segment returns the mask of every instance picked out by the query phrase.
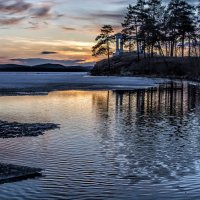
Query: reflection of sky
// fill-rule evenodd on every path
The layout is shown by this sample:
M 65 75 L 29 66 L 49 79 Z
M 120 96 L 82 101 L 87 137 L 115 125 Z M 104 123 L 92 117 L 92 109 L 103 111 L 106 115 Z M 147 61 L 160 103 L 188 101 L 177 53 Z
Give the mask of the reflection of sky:
M 47 59 L 74 60 L 74 64 L 85 62 L 90 62 L 95 61 L 91 57 L 91 46 L 93 45 L 94 39 L 99 30 L 100 26 L 104 24 L 112 24 L 117 31 L 122 21 L 126 6 L 133 1 L 129 0 L 103 0 L 99 1 L 89 0 L 39 0 L 0 0 L 0 42 L 1 46 L 0 53 L 0 62 L 6 62 L 10 59 L 17 58 L 42 58 Z M 50 52 L 45 54 L 41 52 Z M 22 62 L 18 60 L 14 62 Z
M 184 199 L 174 197 L 184 197 L 187 191 L 188 199 L 199 199 L 194 197 L 199 195 L 199 182 L 200 172 L 199 168 L 200 154 L 200 139 L 199 135 L 200 127 L 200 87 L 184 84 L 168 84 L 153 89 L 130 91 L 63 91 L 49 93 L 47 96 L 5 96 L 0 98 L 0 112 L 0 120 L 27 122 L 51 122 L 59 124 L 61 128 L 47 133 L 43 136 L 31 138 L 19 138 L 11 140 L 0 140 L 0 153 L 1 161 L 30 166 L 45 168 L 45 176 L 40 179 L 2 185 L 0 191 L 1 196 L 15 198 L 17 194 L 26 196 L 19 199 L 27 199 L 28 195 L 35 200 L 47 195 L 49 200 L 53 196 L 69 199 L 83 199 L 90 196 L 95 197 L 100 194 L 106 195 L 99 199 L 146 199 L 147 195 L 151 195 L 155 192 L 155 199 L 168 199 L 172 196 L 176 199 Z M 136 194 L 146 195 L 142 198 L 127 198 Z

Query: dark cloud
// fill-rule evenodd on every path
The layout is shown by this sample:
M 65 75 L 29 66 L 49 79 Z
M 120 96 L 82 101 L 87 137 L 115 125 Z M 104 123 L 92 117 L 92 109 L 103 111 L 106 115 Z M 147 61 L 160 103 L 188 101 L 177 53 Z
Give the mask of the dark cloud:
M 75 20 L 79 20 L 88 21 L 93 24 L 104 24 L 106 20 L 107 21 L 113 25 L 121 24 L 122 21 L 126 13 L 126 7 L 122 6 L 122 8 L 115 10 L 111 11 L 105 11 L 101 10 L 93 12 L 89 11 L 90 12 L 84 12 L 84 11 L 79 15 L 68 15 L 67 17 Z
M 57 54 L 57 52 L 48 51 L 44 51 L 40 53 L 44 55 L 53 54 Z
M 51 7 L 48 5 L 43 5 L 43 6 L 36 8 L 32 9 L 32 12 L 33 18 L 43 18 L 50 17 L 51 16 L 51 12 L 49 11 L 51 11 Z
M 11 18 L 5 19 L 0 19 L 0 25 L 12 25 L 19 24 L 23 19 L 24 21 L 24 17 L 18 18 L 13 18 L 15 17 Z
M 90 18 L 94 18 L 99 19 L 97 18 L 105 19 L 120 20 L 124 17 L 123 13 L 116 13 L 104 12 L 101 12 L 97 13 L 92 13 L 88 15 L 92 17 Z
M 35 19 L 39 18 L 37 19 L 43 18 L 47 20 L 51 19 L 52 20 L 58 19 L 62 17 L 64 17 L 64 15 L 59 13 L 53 12 L 52 11 L 52 7 L 53 9 L 52 5 L 46 4 L 42 4 L 42 5 L 35 7 L 30 10 L 31 16 L 31 18 L 35 18 Z
M 123 5 L 134 4 L 138 1 L 136 0 L 112 0 L 112 2 L 110 3 L 114 4 Z M 197 0 L 186 0 L 187 2 L 193 4 L 199 1 Z M 168 3 L 171 1 L 169 0 L 164 0 L 161 2 Z
M 75 47 L 71 46 L 62 46 L 64 47 L 60 47 L 58 50 L 58 51 L 61 50 L 59 51 L 72 52 L 77 52 L 81 53 L 82 51 L 82 53 L 91 52 L 91 49 L 87 47 L 83 47 L 73 46 Z
M 70 27 L 66 27 L 62 26 L 61 28 L 64 30 L 69 31 L 75 31 L 77 29 Z
M 56 18 L 60 18 L 66 16 L 63 14 L 56 14 Z
M 30 7 L 31 9 L 32 4 L 26 2 L 22 0 L 11 0 L 3 1 L 5 0 L 0 0 L 0 12 L 9 13 L 18 13 L 23 12 L 29 9 Z
M 23 13 L 31 8 L 32 4 L 28 3 L 23 0 L 9 0 L 3 1 L 5 0 L 0 0 L 0 13 L 4 15 L 4 17 L 0 18 L 0 25 L 13 25 L 18 24 L 26 18 L 24 16 L 16 15 L 15 14 Z
M 113 0 L 112 3 L 113 4 L 127 5 L 131 3 L 133 3 L 137 1 L 135 0 L 136 1 L 128 0 Z
M 36 29 L 34 30 L 39 29 L 42 27 L 50 25 L 49 24 L 49 23 L 45 21 L 35 20 L 34 21 L 30 21 L 27 23 L 31 26 L 23 28 L 26 29 Z
M 39 19 L 43 18 L 46 20 L 51 20 L 56 19 L 65 16 L 59 13 L 53 13 L 51 8 L 55 5 L 50 3 L 51 1 L 45 3 L 40 3 L 32 4 L 34 3 L 29 3 L 25 0 L 0 0 L 0 25 L 10 25 L 17 24 L 23 20 L 23 19 L 27 19 L 30 21 L 26 22 L 32 26 L 30 27 L 26 27 L 26 29 L 35 29 L 40 28 L 42 23 L 46 25 L 47 25 L 47 22 L 43 22 L 36 20 Z
M 85 20 L 91 20 L 89 21 L 98 20 L 106 20 L 104 19 L 110 20 L 108 19 L 114 20 L 118 20 L 123 18 L 124 16 L 125 15 L 121 12 L 115 12 L 111 13 L 113 12 L 101 11 L 100 11 L 93 13 L 88 13 L 84 15 L 86 16 L 72 16 L 70 17 L 74 19 Z

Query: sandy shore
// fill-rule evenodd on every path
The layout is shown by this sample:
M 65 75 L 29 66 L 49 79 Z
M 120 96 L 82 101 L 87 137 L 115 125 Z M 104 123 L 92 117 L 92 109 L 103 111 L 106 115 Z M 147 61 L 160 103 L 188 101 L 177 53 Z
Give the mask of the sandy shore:
M 119 90 L 140 89 L 144 88 L 153 87 L 160 83 L 164 82 L 164 80 L 155 78 L 137 77 L 114 77 L 90 76 L 86 73 L 30 73 L 22 72 L 24 73 L 8 72 L 2 72 L 0 75 L 0 93 L 9 92 L 22 92 L 20 93 L 27 92 L 47 92 L 55 90 L 83 89 L 100 90 L 108 89 L 115 90 Z

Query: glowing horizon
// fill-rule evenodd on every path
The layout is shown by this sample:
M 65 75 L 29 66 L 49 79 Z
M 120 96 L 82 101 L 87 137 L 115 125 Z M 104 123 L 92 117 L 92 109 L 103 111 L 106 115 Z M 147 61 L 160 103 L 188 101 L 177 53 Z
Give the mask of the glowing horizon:
M 101 1 L 87 0 L 24 0 L 0 0 L 0 42 L 1 46 L 0 51 L 0 63 L 12 63 L 32 65 L 34 63 L 39 64 L 43 59 L 43 62 L 47 61 L 58 60 L 66 65 L 74 65 L 81 64 L 90 65 L 98 59 L 91 56 L 91 48 L 94 44 L 94 40 L 99 31 L 100 27 L 104 24 L 110 24 L 114 27 L 116 31 L 120 28 L 127 5 L 134 2 L 131 0 L 103 0 Z
M 1 45 L 0 54 L 0 63 L 4 63 L 31 64 L 30 60 L 36 59 L 43 60 L 56 60 L 65 61 L 66 65 L 68 60 L 70 64 L 92 64 L 96 59 L 91 56 L 91 48 L 94 44 L 94 39 L 98 33 L 101 26 L 105 23 L 111 24 L 116 27 L 120 25 L 123 13 L 122 10 L 125 9 L 130 1 L 112 0 L 107 1 L 103 0 L 99 2 L 88 0 L 83 1 L 79 0 L 74 1 L 68 0 L 0 0 L 0 41 Z

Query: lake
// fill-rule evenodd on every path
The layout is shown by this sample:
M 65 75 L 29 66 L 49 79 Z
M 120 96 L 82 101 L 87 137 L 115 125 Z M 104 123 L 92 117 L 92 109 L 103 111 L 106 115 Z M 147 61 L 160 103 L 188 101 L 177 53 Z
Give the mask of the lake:
M 43 135 L 36 137 L 30 137 L 6 139 L 0 139 L 0 152 L 1 162 L 40 168 L 44 169 L 42 177 L 0 185 L 0 199 L 48 199 L 140 199 L 200 199 L 200 86 L 183 82 L 173 82 L 150 88 L 125 91 L 121 90 L 85 91 L 78 90 L 56 91 L 51 92 L 47 95 L 5 96 L 0 96 L 0 120 L 33 123 L 51 123 L 60 124 L 60 129 L 48 131 Z

